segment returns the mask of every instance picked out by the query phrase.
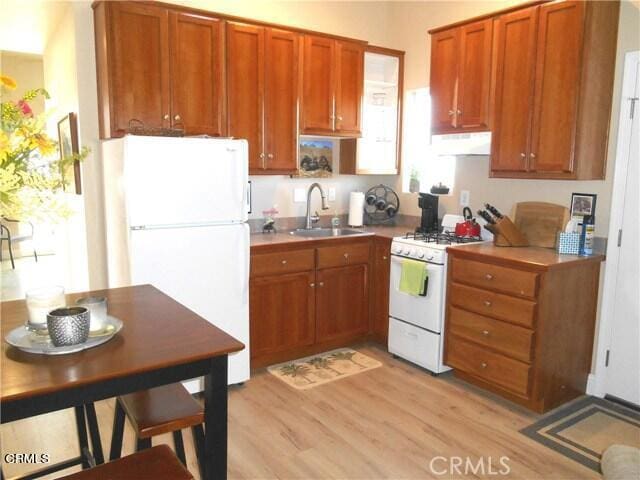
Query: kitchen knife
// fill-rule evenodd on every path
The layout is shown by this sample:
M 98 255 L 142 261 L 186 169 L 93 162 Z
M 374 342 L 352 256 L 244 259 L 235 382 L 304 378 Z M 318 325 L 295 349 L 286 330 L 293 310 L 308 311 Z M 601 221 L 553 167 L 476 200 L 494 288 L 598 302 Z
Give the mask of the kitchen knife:
M 495 221 L 486 211 L 482 210 L 478 210 L 477 212 L 479 216 L 483 218 L 488 224 L 495 224 Z
M 499 219 L 503 217 L 503 216 L 496 208 L 491 205 L 487 203 L 486 202 L 485 207 L 491 214 L 492 214 Z

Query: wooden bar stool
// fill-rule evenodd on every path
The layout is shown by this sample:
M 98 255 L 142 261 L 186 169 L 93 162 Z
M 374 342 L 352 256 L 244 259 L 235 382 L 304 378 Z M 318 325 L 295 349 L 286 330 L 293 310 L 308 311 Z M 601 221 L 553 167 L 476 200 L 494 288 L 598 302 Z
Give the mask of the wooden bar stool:
M 155 447 L 139 452 L 105 464 L 63 477 L 59 480 L 180 480 L 190 480 L 194 478 L 180 462 L 176 456 L 167 445 L 160 445 Z
M 121 457 L 125 415 L 127 416 L 136 434 L 136 451 L 140 451 L 151 447 L 151 440 L 153 436 L 171 432 L 174 440 L 175 452 L 180 461 L 186 466 L 186 459 L 181 429 L 191 427 L 199 469 L 202 476 L 204 453 L 204 431 L 203 427 L 204 417 L 203 407 L 193 398 L 181 384 L 171 384 L 117 397 L 109 459 L 114 460 Z

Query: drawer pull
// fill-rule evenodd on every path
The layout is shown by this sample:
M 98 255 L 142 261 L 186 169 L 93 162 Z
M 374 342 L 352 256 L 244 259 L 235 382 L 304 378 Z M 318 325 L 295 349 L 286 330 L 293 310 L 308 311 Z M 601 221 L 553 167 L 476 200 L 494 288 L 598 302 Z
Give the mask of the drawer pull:
M 310 283 L 310 287 L 313 288 L 315 287 L 315 283 Z
M 493 275 L 488 273 L 485 275 L 485 279 L 487 280 L 491 280 L 493 279 Z
M 286 265 L 287 264 L 287 260 L 283 260 L 281 261 L 282 265 Z
M 485 369 L 486 367 L 487 369 L 488 364 L 486 362 L 482 362 L 481 364 L 481 368 Z
M 348 253 L 344 253 L 343 255 L 345 259 L 348 259 L 349 255 Z
M 486 300 L 483 302 L 486 307 L 489 307 L 493 304 L 490 301 Z
M 319 287 L 323 287 L 324 286 L 324 282 L 320 282 L 318 283 Z
M 487 330 L 483 330 L 482 333 L 484 336 L 488 336 L 490 332 Z

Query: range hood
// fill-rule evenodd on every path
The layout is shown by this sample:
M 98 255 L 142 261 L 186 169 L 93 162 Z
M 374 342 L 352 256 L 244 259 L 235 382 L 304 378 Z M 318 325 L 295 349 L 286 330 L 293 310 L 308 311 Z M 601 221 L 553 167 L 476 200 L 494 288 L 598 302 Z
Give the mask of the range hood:
M 463 133 L 453 134 L 433 135 L 431 140 L 433 149 L 437 155 L 461 156 L 472 155 L 489 155 L 491 148 L 491 132 L 476 132 L 472 133 Z

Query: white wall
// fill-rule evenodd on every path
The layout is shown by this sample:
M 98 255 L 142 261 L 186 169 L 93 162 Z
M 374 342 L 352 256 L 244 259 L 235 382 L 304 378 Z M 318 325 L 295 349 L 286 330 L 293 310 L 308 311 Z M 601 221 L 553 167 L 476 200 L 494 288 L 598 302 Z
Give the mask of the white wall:
M 17 83 L 19 87 L 14 90 L 4 90 L 2 94 L 2 101 L 16 101 L 22 98 L 25 91 L 38 88 L 42 88 L 44 84 L 43 71 L 43 61 L 41 55 L 19 53 L 0 50 L 0 70 L 3 74 L 12 77 Z M 35 115 L 41 114 L 44 110 L 44 98 L 40 96 L 29 102 L 31 108 Z
M 606 177 L 604 181 L 574 181 L 489 179 L 489 157 L 459 157 L 456 165 L 455 186 L 450 197 L 441 197 L 441 211 L 455 212 L 459 210 L 459 194 L 461 190 L 469 190 L 471 203 L 475 210 L 485 202 L 493 204 L 503 211 L 510 212 L 514 204 L 521 201 L 545 201 L 569 206 L 572 192 L 594 193 L 598 195 L 596 213 L 596 235 L 606 236 L 608 231 L 613 165 L 615 157 L 615 142 L 619 109 L 622 60 L 625 52 L 640 48 L 640 36 L 637 29 L 640 24 L 639 3 L 622 0 L 621 7 L 615 83 L 611 121 L 609 148 Z M 522 2 L 513 0 L 501 1 L 479 1 L 434 1 L 394 2 L 390 11 L 389 21 L 391 26 L 389 37 L 390 46 L 406 51 L 405 68 L 405 90 L 429 86 L 430 38 L 427 31 L 433 28 L 493 11 Z M 407 214 L 418 214 L 416 195 L 403 193 L 401 212 Z M 395 185 L 400 190 L 400 181 Z

